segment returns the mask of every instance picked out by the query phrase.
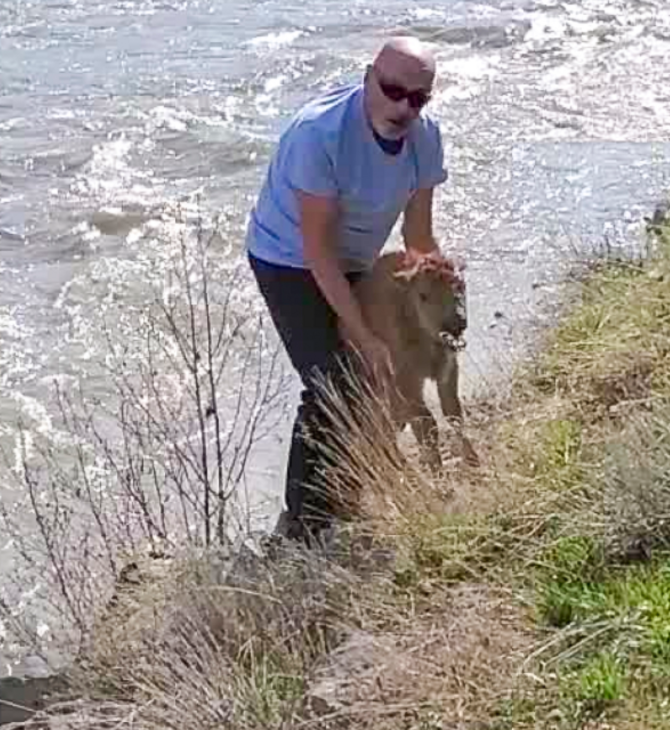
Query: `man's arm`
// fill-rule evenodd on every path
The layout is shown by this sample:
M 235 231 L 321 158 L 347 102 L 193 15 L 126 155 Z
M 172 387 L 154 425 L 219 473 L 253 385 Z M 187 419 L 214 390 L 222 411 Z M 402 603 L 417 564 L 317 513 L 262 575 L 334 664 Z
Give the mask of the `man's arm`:
M 325 298 L 343 322 L 345 327 L 356 341 L 360 342 L 369 335 L 363 320 L 362 313 L 349 284 L 340 267 L 333 243 L 338 216 L 338 203 L 336 198 L 314 195 L 298 191 L 300 209 L 301 231 L 303 238 L 305 260 Z
M 419 253 L 430 253 L 440 249 L 433 235 L 432 210 L 433 198 L 433 188 L 418 189 L 410 200 L 405 209 L 402 230 L 403 237 L 406 249 L 415 251 Z
M 348 335 L 360 349 L 364 357 L 373 370 L 389 371 L 391 366 L 387 348 L 373 334 L 365 324 L 360 307 L 348 281 L 341 269 L 334 243 L 334 239 L 339 212 L 337 199 L 333 197 L 319 196 L 298 191 L 298 196 L 305 260 L 325 298 L 341 320 Z

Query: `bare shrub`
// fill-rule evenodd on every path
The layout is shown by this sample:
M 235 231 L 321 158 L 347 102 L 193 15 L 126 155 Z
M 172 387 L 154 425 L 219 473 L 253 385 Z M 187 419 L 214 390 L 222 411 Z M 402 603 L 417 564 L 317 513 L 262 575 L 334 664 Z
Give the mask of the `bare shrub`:
M 176 235 L 157 237 L 137 276 L 145 298 L 137 304 L 112 292 L 99 316 L 102 393 L 95 378 L 79 388 L 56 385 L 53 422 L 59 427 L 46 434 L 19 422 L 14 453 L 4 452 L 4 478 L 10 489 L 0 508 L 2 531 L 12 540 L 15 582 L 6 581 L 0 593 L 0 616 L 17 641 L 40 653 L 53 637 L 51 627 L 58 625 L 62 645 L 77 647 L 90 626 L 95 609 L 107 598 L 126 564 L 143 550 L 155 555 L 187 548 L 224 546 L 249 527 L 245 503 L 245 470 L 255 444 L 274 429 L 284 404 L 287 381 L 279 359 L 279 350 L 268 341 L 262 321 L 244 297 L 242 269 L 230 263 L 230 251 L 224 251 L 222 229 L 207 230 L 201 217 L 189 223 L 180 212 Z
M 606 549 L 612 558 L 626 561 L 645 560 L 649 558 L 653 550 L 659 548 L 666 550 L 670 548 L 670 410 L 666 406 L 649 413 L 638 413 L 629 419 L 621 435 L 610 444 L 602 476 L 602 501 L 598 504 L 603 516 L 599 520 L 604 534 Z

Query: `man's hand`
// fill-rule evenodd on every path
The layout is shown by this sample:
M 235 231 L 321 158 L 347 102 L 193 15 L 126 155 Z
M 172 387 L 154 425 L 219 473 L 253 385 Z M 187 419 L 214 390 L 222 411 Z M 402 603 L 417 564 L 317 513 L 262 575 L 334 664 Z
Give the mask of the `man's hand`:
M 394 375 L 394 367 L 390 352 L 384 341 L 368 330 L 361 336 L 357 337 L 346 326 L 344 322 L 340 319 L 340 330 L 343 338 L 360 357 L 364 366 L 372 378 L 379 384 L 389 381 Z
M 394 367 L 389 349 L 383 341 L 371 333 L 359 346 L 362 355 L 373 379 L 379 386 L 384 387 L 391 382 L 394 375 Z

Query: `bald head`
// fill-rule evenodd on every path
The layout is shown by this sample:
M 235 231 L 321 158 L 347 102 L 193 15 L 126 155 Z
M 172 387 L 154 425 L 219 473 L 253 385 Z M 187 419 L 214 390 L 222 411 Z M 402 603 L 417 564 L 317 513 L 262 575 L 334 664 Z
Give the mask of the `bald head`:
M 417 38 L 401 36 L 389 39 L 379 51 L 368 71 L 366 78 L 366 109 L 370 123 L 379 134 L 389 139 L 399 139 L 405 136 L 411 124 L 419 115 L 421 109 L 430 97 L 436 69 L 435 60 L 431 51 Z
M 432 84 L 436 68 L 434 56 L 418 38 L 401 36 L 392 38 L 385 43 L 378 53 L 373 63 L 373 67 L 383 73 L 398 74 L 404 77 L 415 76 L 421 82 Z

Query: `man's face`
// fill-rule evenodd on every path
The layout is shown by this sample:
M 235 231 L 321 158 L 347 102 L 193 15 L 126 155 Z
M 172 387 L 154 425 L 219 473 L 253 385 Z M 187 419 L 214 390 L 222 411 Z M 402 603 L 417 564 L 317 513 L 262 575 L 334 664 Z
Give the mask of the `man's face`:
M 377 133 L 388 139 L 400 139 L 406 135 L 411 125 L 430 98 L 434 76 L 433 72 L 417 62 L 401 58 L 396 62 L 392 60 L 381 66 L 369 66 L 366 77 L 367 108 L 371 123 Z

